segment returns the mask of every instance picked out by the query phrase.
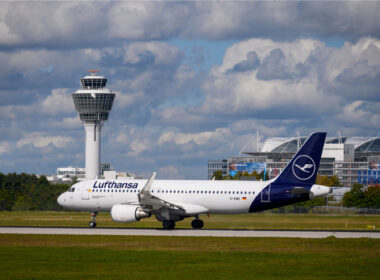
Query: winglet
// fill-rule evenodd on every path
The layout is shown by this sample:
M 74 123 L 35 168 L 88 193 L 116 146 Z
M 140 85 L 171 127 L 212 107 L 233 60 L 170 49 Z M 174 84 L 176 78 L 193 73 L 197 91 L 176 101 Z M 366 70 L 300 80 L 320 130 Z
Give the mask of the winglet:
M 150 194 L 150 190 L 156 175 L 156 171 L 155 173 L 154 171 L 151 177 L 147 182 L 143 188 L 142 189 L 138 197 L 139 197 L 139 201 L 144 200 L 142 199 L 147 198 L 151 196 Z

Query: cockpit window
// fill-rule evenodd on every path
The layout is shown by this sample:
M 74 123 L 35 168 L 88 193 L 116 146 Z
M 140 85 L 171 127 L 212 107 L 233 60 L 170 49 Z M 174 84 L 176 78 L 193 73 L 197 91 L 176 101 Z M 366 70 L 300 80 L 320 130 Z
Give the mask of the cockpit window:
M 76 190 L 74 189 L 76 188 L 72 187 L 68 189 L 68 192 L 74 192 Z

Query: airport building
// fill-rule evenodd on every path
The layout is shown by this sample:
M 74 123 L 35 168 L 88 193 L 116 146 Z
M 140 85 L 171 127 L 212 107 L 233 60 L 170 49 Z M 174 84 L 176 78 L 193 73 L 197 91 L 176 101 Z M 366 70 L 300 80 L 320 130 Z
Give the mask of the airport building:
M 81 181 L 85 179 L 86 175 L 86 169 L 82 167 L 77 167 L 69 166 L 67 167 L 61 167 L 57 168 L 57 171 L 55 175 L 47 176 L 47 179 L 52 182 L 58 182 L 71 183 L 74 179 L 74 177 L 77 181 Z M 99 178 L 103 178 L 107 172 L 115 172 L 113 166 L 109 163 L 101 163 L 100 166 L 100 173 Z
M 360 183 L 365 185 L 374 184 L 380 184 L 380 137 L 333 137 L 326 140 L 318 173 L 321 175 L 336 175 L 343 186 L 350 187 L 355 183 Z M 251 173 L 256 170 L 259 173 L 264 171 L 271 179 L 277 176 L 283 169 L 295 154 L 308 137 L 304 137 L 282 138 L 276 137 L 267 139 L 259 150 L 255 152 L 243 152 L 244 155 L 234 156 L 220 160 L 208 160 L 208 178 L 212 179 L 214 172 L 221 169 L 223 176 L 229 175 L 234 176 L 238 171 Z

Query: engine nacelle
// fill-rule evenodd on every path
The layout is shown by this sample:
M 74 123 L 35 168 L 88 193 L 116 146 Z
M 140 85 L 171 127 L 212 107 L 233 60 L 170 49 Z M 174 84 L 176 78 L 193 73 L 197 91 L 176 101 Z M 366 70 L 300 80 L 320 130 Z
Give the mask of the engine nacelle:
M 314 184 L 310 190 L 309 197 L 310 199 L 314 199 L 314 198 L 323 196 L 327 195 L 332 192 L 332 188 L 326 186 L 320 185 L 318 185 Z
M 150 213 L 146 213 L 142 208 L 138 206 L 131 205 L 115 204 L 111 209 L 111 216 L 113 220 L 113 221 L 126 223 L 138 221 L 142 218 L 150 217 Z

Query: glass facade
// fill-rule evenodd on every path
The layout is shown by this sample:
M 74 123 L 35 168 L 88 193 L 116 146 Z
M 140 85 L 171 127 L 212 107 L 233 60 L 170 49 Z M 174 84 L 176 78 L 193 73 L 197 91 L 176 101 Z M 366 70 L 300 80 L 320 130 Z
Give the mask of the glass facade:
M 72 95 L 75 106 L 75 108 L 79 113 L 80 117 L 82 121 L 106 121 L 108 118 L 108 113 L 112 108 L 115 94 L 111 93 L 98 93 L 94 94 L 88 93 L 75 93 Z
M 107 79 L 105 78 L 82 78 L 81 80 L 81 84 L 83 89 L 100 89 L 105 87 L 107 82 Z

